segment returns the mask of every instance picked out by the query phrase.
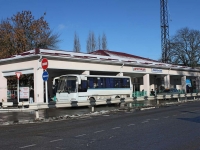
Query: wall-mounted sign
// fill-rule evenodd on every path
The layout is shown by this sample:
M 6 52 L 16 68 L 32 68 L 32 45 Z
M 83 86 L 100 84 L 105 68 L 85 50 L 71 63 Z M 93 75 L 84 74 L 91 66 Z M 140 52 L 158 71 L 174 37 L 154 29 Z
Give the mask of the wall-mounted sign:
M 7 99 L 11 99 L 11 91 L 9 90 L 7 90 Z
M 152 68 L 152 72 L 155 73 L 162 73 L 162 69 Z
M 19 92 L 20 99 L 29 99 L 29 87 L 20 87 L 20 94 Z
M 138 72 L 146 72 L 146 68 L 134 67 L 133 66 L 133 71 Z

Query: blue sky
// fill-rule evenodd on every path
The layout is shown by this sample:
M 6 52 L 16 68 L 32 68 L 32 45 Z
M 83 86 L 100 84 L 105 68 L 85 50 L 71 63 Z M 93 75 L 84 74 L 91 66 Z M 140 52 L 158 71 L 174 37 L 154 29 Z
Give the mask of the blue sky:
M 161 46 L 160 13 L 160 0 L 0 0 L 1 5 L 0 8 L 0 18 L 4 19 L 24 10 L 30 10 L 37 19 L 45 13 L 47 14 L 45 18 L 53 31 L 59 33 L 61 42 L 58 45 L 59 49 L 70 51 L 74 50 L 73 49 L 74 32 L 78 34 L 81 46 L 81 52 L 86 53 L 86 41 L 90 30 L 93 31 L 96 37 L 104 32 L 106 34 L 108 43 L 108 49 L 114 51 L 118 51 L 140 56 L 157 60 L 161 55 Z M 170 36 L 173 36 L 177 30 L 184 27 L 188 27 L 192 29 L 200 30 L 200 21 L 199 17 L 200 13 L 200 0 L 168 0 L 168 7 L 171 21 L 169 21 L 169 28 Z

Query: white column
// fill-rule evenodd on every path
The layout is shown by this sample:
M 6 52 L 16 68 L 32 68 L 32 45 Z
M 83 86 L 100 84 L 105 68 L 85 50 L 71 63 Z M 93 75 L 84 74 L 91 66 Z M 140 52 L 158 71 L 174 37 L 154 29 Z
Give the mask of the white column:
M 44 69 L 39 68 L 41 69 L 36 68 L 35 70 L 34 68 L 34 102 L 39 103 L 44 102 L 44 82 L 42 78 L 43 70 Z
M 1 75 L 0 73 L 0 102 L 5 101 L 3 102 L 7 102 L 7 80 L 4 76 L 3 78 L 2 74 L 0 70 Z
M 200 85 L 200 78 L 198 77 L 196 77 L 196 89 L 199 93 L 200 87 L 199 88 Z
M 170 88 L 170 75 L 166 75 L 164 78 L 164 84 L 165 88 Z
M 182 91 L 183 89 L 186 93 L 186 76 L 182 76 L 181 79 L 181 85 Z
M 150 85 L 149 78 L 149 74 L 145 74 L 143 77 L 144 91 L 147 91 L 147 96 L 151 95 L 150 94 L 150 87 L 149 83 Z

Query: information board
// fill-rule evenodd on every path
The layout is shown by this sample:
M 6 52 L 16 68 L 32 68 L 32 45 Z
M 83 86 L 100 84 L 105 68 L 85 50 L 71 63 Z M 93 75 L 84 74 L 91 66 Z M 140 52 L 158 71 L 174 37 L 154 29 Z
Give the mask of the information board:
M 29 93 L 29 87 L 20 87 L 19 89 L 20 93 L 20 97 L 19 95 L 20 99 L 29 99 L 29 95 L 30 91 Z

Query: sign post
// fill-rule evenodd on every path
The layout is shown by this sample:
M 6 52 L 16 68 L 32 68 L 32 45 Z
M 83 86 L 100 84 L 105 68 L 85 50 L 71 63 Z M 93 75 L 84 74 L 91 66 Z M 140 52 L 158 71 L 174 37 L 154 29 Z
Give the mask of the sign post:
M 46 103 L 48 103 L 48 95 L 47 82 L 49 75 L 47 71 L 44 71 L 42 75 L 42 77 L 45 82 L 45 93 L 46 99 Z
M 47 71 L 46 70 L 48 67 L 48 60 L 45 58 L 43 58 L 41 62 L 41 65 L 44 71 L 42 75 L 42 77 L 45 82 L 45 89 L 46 103 L 48 103 L 48 92 L 47 85 L 47 81 L 49 77 L 49 75 Z
M 19 72 L 15 72 L 15 73 L 17 77 L 17 100 L 19 104 L 19 81 L 20 75 L 23 73 Z

